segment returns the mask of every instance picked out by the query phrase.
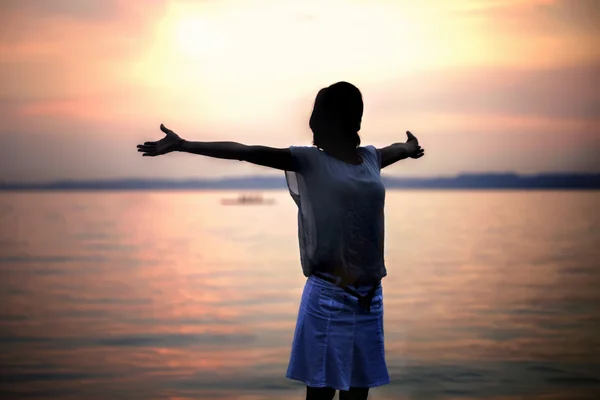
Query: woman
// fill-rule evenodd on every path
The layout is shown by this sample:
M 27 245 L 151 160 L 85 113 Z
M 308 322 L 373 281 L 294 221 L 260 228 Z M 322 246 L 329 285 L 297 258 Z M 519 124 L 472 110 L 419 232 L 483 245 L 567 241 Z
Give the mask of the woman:
M 300 304 L 290 360 L 286 377 L 306 383 L 306 400 L 331 400 L 339 389 L 341 400 L 367 399 L 369 388 L 390 383 L 384 355 L 383 311 L 381 279 L 387 274 L 383 259 L 385 190 L 380 177 L 380 169 L 405 158 L 420 158 L 425 154 L 415 137 L 407 131 L 408 141 L 377 149 L 372 146 L 360 147 L 359 133 L 363 111 L 362 95 L 356 87 L 346 82 L 338 82 L 318 92 L 309 124 L 313 134 L 313 146 L 292 146 L 288 148 L 274 148 L 263 146 L 249 146 L 233 142 L 188 142 L 161 124 L 161 129 L 166 135 L 162 140 L 137 146 L 144 156 L 155 156 L 175 151 L 181 151 L 218 158 L 245 161 L 285 171 L 289 192 L 298 206 L 299 239 L 302 270 L 307 279 Z

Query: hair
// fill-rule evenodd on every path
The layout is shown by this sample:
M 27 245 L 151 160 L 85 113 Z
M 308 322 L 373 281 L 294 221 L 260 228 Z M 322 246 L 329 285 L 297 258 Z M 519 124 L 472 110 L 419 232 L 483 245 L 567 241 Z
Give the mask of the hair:
M 359 134 L 364 107 L 361 93 L 358 88 L 347 82 L 339 82 L 320 90 L 316 97 L 309 123 L 310 128 L 313 133 L 313 144 L 322 149 L 329 149 L 335 147 L 357 148 L 361 142 Z

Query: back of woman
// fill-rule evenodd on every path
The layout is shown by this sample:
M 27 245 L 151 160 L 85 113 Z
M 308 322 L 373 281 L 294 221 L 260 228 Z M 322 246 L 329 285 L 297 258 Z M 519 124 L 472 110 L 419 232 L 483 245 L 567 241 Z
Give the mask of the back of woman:
M 291 196 L 298 206 L 298 229 L 302 270 L 307 279 L 300 306 L 287 377 L 304 382 L 308 386 L 307 398 L 331 398 L 337 389 L 343 392 L 343 397 L 365 398 L 368 388 L 390 383 L 384 353 L 382 289 L 380 281 L 386 274 L 383 255 L 384 245 L 384 212 L 385 190 L 380 177 L 381 158 L 374 146 L 358 147 L 360 140 L 357 134 L 362 116 L 362 97 L 357 89 L 345 83 L 339 83 L 323 90 L 317 98 L 311 119 L 315 147 L 290 146 L 294 172 L 285 172 Z M 362 307 L 358 299 L 372 291 L 369 308 Z
M 309 147 L 292 149 L 293 158 L 306 165 L 297 172 L 286 174 L 291 194 L 298 205 L 299 237 L 302 270 L 308 279 L 303 292 L 287 377 L 304 382 L 309 387 L 348 391 L 352 388 L 368 388 L 389 383 L 384 353 L 383 309 L 381 280 L 386 274 L 383 257 L 384 227 L 383 213 L 385 193 L 379 174 L 379 159 L 376 148 L 370 146 L 357 149 L 364 162 L 358 165 L 351 165 L 330 156 L 318 149 Z M 332 282 L 318 276 L 343 279 L 347 287 L 364 296 L 375 286 L 375 291 L 368 310 L 359 304 L 359 299 Z
M 385 190 L 380 177 L 380 158 L 377 149 L 371 146 L 357 148 L 358 153 L 362 159 L 361 164 L 354 165 L 340 160 L 315 147 L 291 147 L 293 162 L 297 165 L 296 172 L 285 172 L 291 195 L 299 208 L 298 220 L 300 225 L 299 236 L 303 274 L 308 277 L 315 271 L 328 272 L 345 276 L 351 282 L 359 282 L 363 284 L 372 284 L 384 277 L 386 273 L 383 256 L 384 244 L 384 212 Z

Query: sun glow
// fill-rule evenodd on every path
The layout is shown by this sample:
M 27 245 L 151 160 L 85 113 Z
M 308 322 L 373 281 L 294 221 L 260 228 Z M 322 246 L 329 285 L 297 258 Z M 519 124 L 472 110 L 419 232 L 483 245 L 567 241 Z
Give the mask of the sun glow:
M 199 85 L 206 94 L 209 85 L 223 91 L 223 85 L 243 86 L 254 85 L 252 89 L 260 90 L 266 83 L 275 90 L 285 83 L 287 90 L 303 91 L 307 86 L 311 89 L 337 79 L 353 80 L 360 83 L 373 80 L 381 81 L 396 76 L 399 72 L 416 70 L 423 65 L 434 65 L 438 59 L 448 59 L 432 49 L 428 26 L 421 24 L 407 12 L 402 13 L 390 6 L 368 6 L 358 3 L 348 3 L 342 16 L 334 3 L 318 4 L 314 2 L 264 1 L 259 8 L 255 2 L 240 2 L 234 7 L 208 2 L 171 2 L 155 29 L 155 40 L 139 63 L 134 75 L 145 82 L 178 84 L 186 90 Z
M 285 99 L 295 103 L 309 101 L 316 89 L 339 80 L 351 81 L 367 91 L 369 85 L 380 86 L 386 82 L 422 69 L 461 64 L 484 57 L 486 38 L 471 34 L 470 28 L 459 29 L 423 8 L 409 6 L 407 2 L 344 2 L 344 13 L 339 12 L 340 3 L 312 1 L 237 1 L 234 8 L 230 2 L 203 2 L 171 0 L 156 24 L 152 41 L 130 70 L 131 80 L 160 91 L 162 98 L 169 99 L 175 111 L 200 120 L 231 121 L 234 114 L 239 121 L 255 120 L 278 111 L 292 113 Z
M 174 47 L 180 55 L 188 57 L 198 57 L 218 50 L 222 48 L 224 44 L 223 38 L 209 22 L 198 17 L 182 17 L 173 22 L 174 43 Z

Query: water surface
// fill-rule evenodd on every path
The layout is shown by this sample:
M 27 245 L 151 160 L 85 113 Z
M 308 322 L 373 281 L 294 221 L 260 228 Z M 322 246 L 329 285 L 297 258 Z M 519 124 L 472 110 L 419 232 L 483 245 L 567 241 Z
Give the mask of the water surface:
M 236 196 L 230 192 L 107 192 L 5 193 L 0 195 L 0 385 L 6 399 L 303 399 L 303 385 L 284 378 L 304 278 L 299 263 L 296 207 L 284 190 L 264 193 L 277 201 L 274 206 L 221 206 L 220 198 Z M 600 192 L 504 191 L 387 191 L 386 218 L 385 339 L 392 384 L 372 390 L 372 399 L 590 399 L 600 392 L 600 318 L 597 311 L 600 303 Z

